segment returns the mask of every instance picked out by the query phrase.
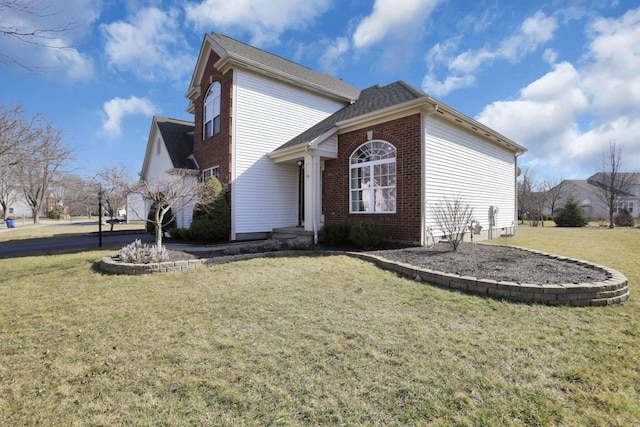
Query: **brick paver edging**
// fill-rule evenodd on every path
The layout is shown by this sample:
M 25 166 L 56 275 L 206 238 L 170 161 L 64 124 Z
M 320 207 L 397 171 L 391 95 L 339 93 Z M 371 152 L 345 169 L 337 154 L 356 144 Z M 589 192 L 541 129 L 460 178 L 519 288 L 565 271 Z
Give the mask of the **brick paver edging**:
M 261 252 L 206 258 L 172 261 L 165 262 L 140 264 L 124 263 L 114 260 L 112 256 L 107 256 L 103 257 L 100 263 L 100 270 L 112 274 L 137 275 L 158 273 L 186 271 L 221 264 L 238 261 L 259 258 L 272 257 L 286 257 L 306 255 L 303 251 L 279 251 L 275 252 Z M 317 252 L 313 252 L 312 254 L 317 254 Z
M 464 276 L 431 270 L 393 261 L 368 253 L 355 252 L 287 251 L 241 254 L 209 258 L 142 264 L 129 264 L 116 261 L 110 256 L 103 257 L 100 263 L 100 269 L 106 273 L 133 275 L 184 271 L 226 263 L 257 258 L 274 257 L 309 256 L 344 254 L 371 262 L 384 269 L 392 271 L 415 280 L 466 293 L 517 302 L 532 302 L 553 305 L 592 306 L 602 306 L 624 303 L 629 297 L 628 279 L 619 271 L 590 262 L 559 256 L 529 249 L 517 247 L 516 248 L 556 259 L 559 261 L 573 263 L 605 272 L 607 279 L 599 282 L 572 284 L 523 284 Z
M 603 271 L 607 277 L 605 281 L 576 284 L 571 283 L 563 284 L 524 284 L 465 276 L 430 270 L 399 262 L 392 261 L 372 254 L 354 252 L 349 255 L 375 263 L 380 267 L 397 273 L 415 280 L 466 293 L 517 302 L 531 302 L 552 305 L 591 306 L 600 306 L 620 304 L 628 300 L 630 295 L 627 277 L 618 271 L 610 268 L 586 261 L 559 256 L 525 248 L 510 246 L 515 248 L 555 259 L 559 261 L 572 263 L 596 270 Z

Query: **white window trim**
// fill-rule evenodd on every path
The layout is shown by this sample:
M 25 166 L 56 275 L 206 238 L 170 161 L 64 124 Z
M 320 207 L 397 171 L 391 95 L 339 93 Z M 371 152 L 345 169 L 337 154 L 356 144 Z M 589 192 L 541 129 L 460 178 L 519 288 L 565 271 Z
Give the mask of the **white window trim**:
M 397 198 L 393 204 L 394 210 L 380 211 L 376 211 L 375 190 L 390 189 L 395 189 L 397 195 L 397 180 L 394 178 L 394 185 L 381 187 L 375 187 L 371 190 L 354 189 L 352 186 L 353 182 L 353 176 L 352 174 L 354 169 L 369 168 L 369 176 L 374 177 L 375 166 L 386 164 L 396 164 L 397 160 L 397 148 L 385 140 L 371 140 L 357 147 L 353 152 L 349 158 L 349 214 L 396 214 Z M 351 158 L 364 146 L 376 142 L 380 142 L 393 148 L 395 153 L 394 157 L 358 163 L 353 163 Z M 372 207 L 371 211 L 363 210 L 354 210 L 354 201 L 353 196 L 355 191 L 360 192 L 368 191 L 369 195 L 369 201 L 368 205 Z M 394 174 L 397 176 L 397 169 Z
M 209 178 L 213 176 L 214 176 L 219 179 L 219 166 L 215 166 L 210 168 L 209 168 L 202 171 L 202 179 L 205 184 Z
M 218 82 L 214 82 L 209 88 L 205 97 L 203 113 L 203 139 L 207 139 L 220 133 L 221 101 L 221 84 Z M 211 134 L 207 134 L 207 125 L 211 122 Z M 207 118 L 207 113 L 210 109 L 212 115 L 210 119 Z M 212 92 L 214 88 L 217 88 L 216 93 Z M 218 125 L 216 130 L 216 121 Z

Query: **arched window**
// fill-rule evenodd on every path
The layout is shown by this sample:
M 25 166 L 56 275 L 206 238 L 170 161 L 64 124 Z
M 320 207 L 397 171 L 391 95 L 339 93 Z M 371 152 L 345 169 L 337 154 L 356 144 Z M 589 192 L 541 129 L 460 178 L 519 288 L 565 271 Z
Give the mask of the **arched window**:
M 221 86 L 219 82 L 214 82 L 209 89 L 205 98 L 204 105 L 204 139 L 220 133 L 220 110 Z
M 396 209 L 396 147 L 384 141 L 369 141 L 354 151 L 350 158 L 350 213 L 395 213 Z

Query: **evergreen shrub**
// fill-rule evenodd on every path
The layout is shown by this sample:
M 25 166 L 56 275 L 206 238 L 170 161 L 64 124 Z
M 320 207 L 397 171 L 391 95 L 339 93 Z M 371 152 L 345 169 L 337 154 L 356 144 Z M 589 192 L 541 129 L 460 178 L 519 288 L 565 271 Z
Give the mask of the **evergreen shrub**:
M 382 241 L 383 234 L 381 225 L 373 221 L 362 221 L 352 225 L 350 228 L 349 238 L 351 242 L 355 246 L 362 249 L 371 249 L 379 245 Z
M 349 245 L 350 241 L 349 239 L 351 227 L 350 223 L 325 223 L 319 233 L 319 238 L 321 242 L 329 246 L 340 247 Z
M 218 196 L 211 203 L 197 205 L 194 211 L 192 222 L 188 234 L 189 240 L 199 240 L 211 242 L 219 242 L 228 240 L 231 227 L 231 216 L 230 207 L 222 186 L 220 182 L 216 177 L 212 177 L 207 184 L 212 186 L 213 190 Z
M 579 206 L 577 201 L 572 198 L 570 198 L 561 209 L 558 210 L 554 216 L 554 221 L 558 227 L 582 227 L 588 224 L 588 219 L 585 215 L 581 207 Z

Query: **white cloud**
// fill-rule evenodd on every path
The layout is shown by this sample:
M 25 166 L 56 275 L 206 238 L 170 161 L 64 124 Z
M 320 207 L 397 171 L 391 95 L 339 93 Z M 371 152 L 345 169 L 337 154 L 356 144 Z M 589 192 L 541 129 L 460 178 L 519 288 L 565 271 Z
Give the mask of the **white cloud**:
M 354 47 L 358 49 L 367 47 L 381 41 L 387 37 L 398 39 L 406 38 L 407 34 L 415 33 L 421 29 L 424 22 L 441 0 L 404 0 L 400 6 L 396 0 L 376 0 L 374 6 L 372 14 L 364 18 L 357 27 L 353 35 L 353 41 Z
M 126 116 L 137 115 L 143 115 L 149 117 L 153 116 L 157 108 L 152 102 L 147 99 L 133 96 L 126 99 L 117 97 L 104 103 L 103 108 L 106 115 L 106 119 L 103 124 L 103 130 L 111 137 L 120 137 L 122 133 L 122 121 Z
M 603 115 L 610 118 L 625 114 L 640 115 L 640 9 L 628 11 L 621 19 L 597 19 L 590 29 L 592 39 L 586 59 L 588 63 L 583 70 L 585 86 L 593 98 L 594 106 Z
M 520 32 L 502 41 L 499 47 L 495 53 L 496 57 L 504 58 L 514 62 L 520 59 L 525 55 L 534 51 L 540 46 L 552 39 L 554 34 L 558 27 L 557 21 L 555 17 L 549 17 L 541 12 L 538 12 L 531 17 L 525 19 L 520 28 Z
M 472 86 L 475 82 L 475 77 L 471 75 L 467 75 L 459 77 L 457 76 L 447 76 L 445 80 L 440 81 L 432 74 L 428 74 L 423 78 L 422 87 L 428 94 L 435 96 L 443 96 L 457 89 Z
M 597 18 L 589 27 L 590 42 L 578 68 L 567 62 L 554 65 L 553 70 L 521 90 L 517 100 L 496 102 L 485 107 L 477 119 L 529 148 L 530 152 L 523 158 L 525 165 L 538 169 L 538 176 L 561 176 L 567 178 L 584 178 L 602 168 L 602 155 L 611 140 L 623 148 L 623 166 L 631 170 L 640 170 L 640 96 L 640 9 L 628 11 L 624 16 L 617 18 Z M 553 61 L 555 54 L 547 53 L 545 57 Z
M 440 91 L 440 95 L 445 95 L 453 91 L 473 84 L 476 80 L 471 76 L 486 63 L 499 59 L 504 59 L 514 63 L 521 60 L 525 55 L 535 51 L 542 45 L 551 40 L 558 27 L 556 18 L 547 16 L 540 11 L 523 21 L 517 33 L 503 39 L 496 48 L 485 47 L 477 50 L 469 50 L 454 56 L 452 53 L 458 45 L 459 40 L 449 41 L 437 45 L 432 48 L 427 56 L 427 61 L 429 69 L 428 73 L 423 80 L 423 89 L 428 92 Z M 442 80 L 438 80 L 434 69 L 439 65 L 443 65 L 448 75 Z M 550 58 L 552 53 L 546 53 L 545 57 Z
M 578 72 L 571 64 L 565 62 L 555 66 L 555 69 L 521 90 L 519 99 L 512 101 L 500 101 L 486 106 L 477 118 L 481 122 L 501 132 L 520 143 L 532 147 L 539 151 L 541 156 L 558 156 L 558 140 L 549 136 L 561 134 L 570 135 L 575 127 L 577 117 L 588 109 L 588 99 L 581 90 Z
M 179 12 L 173 8 L 166 11 L 151 7 L 140 10 L 127 21 L 119 21 L 100 26 L 106 39 L 105 50 L 109 65 L 120 71 L 129 71 L 142 79 L 149 80 L 160 77 L 168 77 L 179 80 L 191 72 L 194 60 L 190 55 L 191 51 L 177 24 L 180 20 Z
M 318 61 L 320 66 L 323 71 L 333 75 L 337 73 L 338 64 L 342 61 L 342 57 L 349 49 L 349 40 L 345 37 L 340 37 L 328 44 L 328 45 Z
M 62 3 L 58 2 L 44 6 L 37 2 L 27 2 L 23 8 L 16 7 L 4 9 L 0 15 L 0 26 L 8 31 L 18 31 L 24 33 L 39 33 L 39 35 L 18 37 L 2 36 L 2 44 L 0 61 L 12 65 L 18 65 L 46 73 L 63 76 L 70 81 L 90 79 L 94 73 L 93 61 L 89 56 L 84 54 L 75 46 L 84 38 L 99 15 L 98 1 L 70 0 Z
M 259 0 L 204 0 L 199 2 L 189 2 L 185 7 L 186 19 L 195 25 L 197 30 L 210 31 L 214 28 L 219 28 L 225 31 L 237 31 L 238 29 L 249 32 L 252 36 L 250 43 L 256 46 L 265 46 L 277 43 L 281 34 L 288 29 L 300 29 L 328 10 L 330 6 L 330 0 L 273 0 L 269 1 Z

